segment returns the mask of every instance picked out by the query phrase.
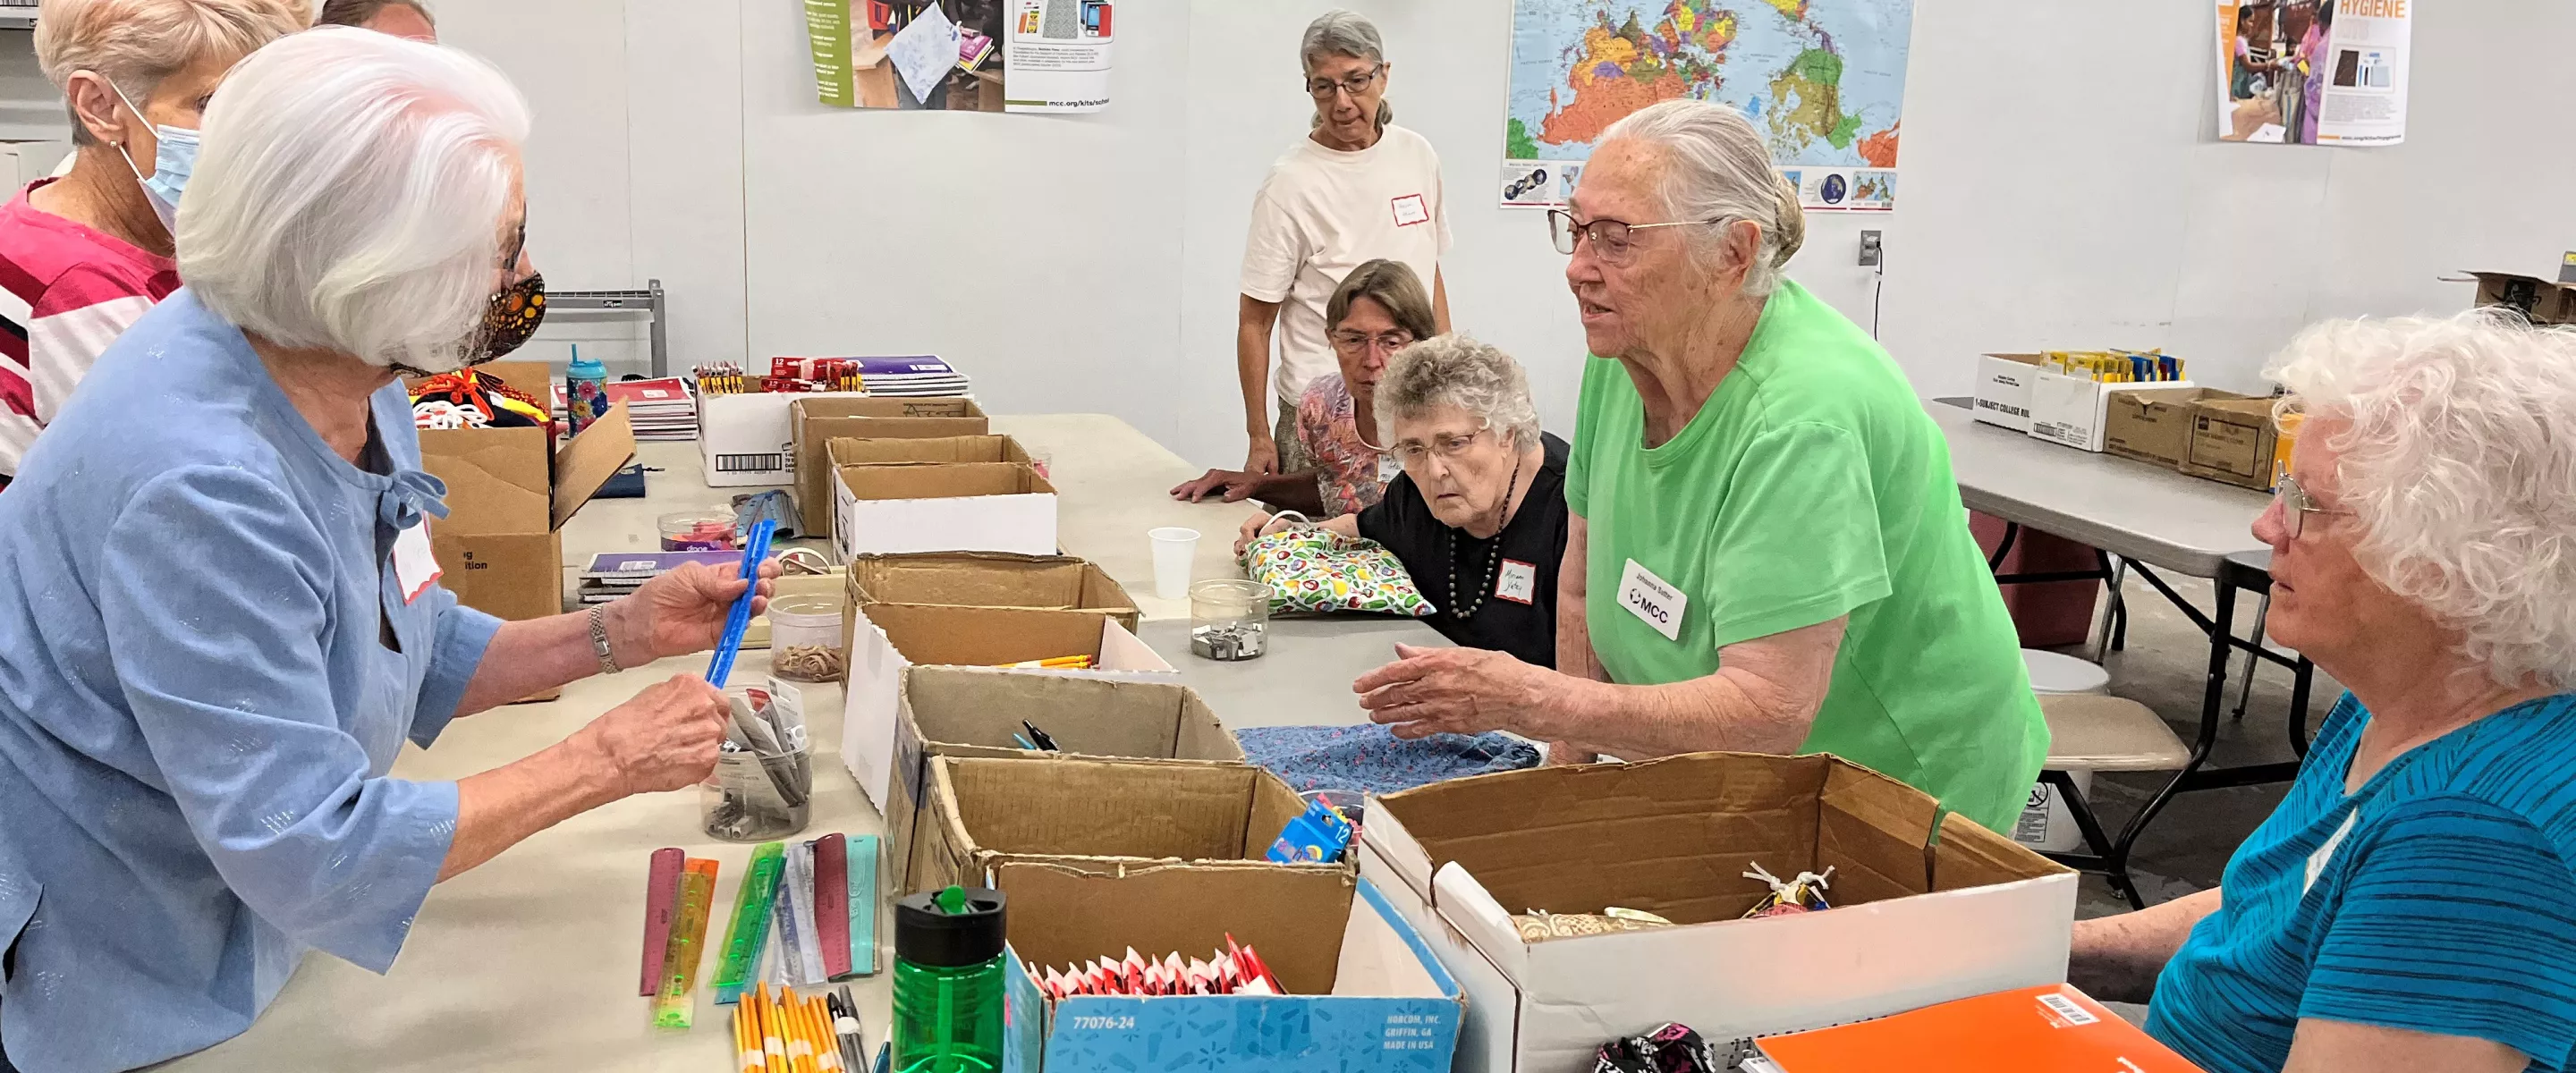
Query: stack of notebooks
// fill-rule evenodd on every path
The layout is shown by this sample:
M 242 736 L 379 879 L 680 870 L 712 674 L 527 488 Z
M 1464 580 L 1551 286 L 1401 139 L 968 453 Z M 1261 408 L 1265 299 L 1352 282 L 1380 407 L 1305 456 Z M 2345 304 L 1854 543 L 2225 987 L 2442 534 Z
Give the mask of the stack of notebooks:
M 637 441 L 692 441 L 697 436 L 697 417 L 694 398 L 682 377 L 666 377 L 661 379 L 617 381 L 606 384 L 607 396 L 611 403 L 623 402 L 627 405 Z
M 1740 1068 L 1747 1073 L 1974 1073 L 1993 1070 L 2063 1073 L 2200 1073 L 2195 1066 L 2070 985 L 2059 984 L 2001 992 L 1940 1004 L 1893 1016 L 1807 1032 L 1757 1039 L 1757 1054 L 1745 1057 Z
M 869 394 L 901 397 L 971 395 L 971 383 L 967 377 L 936 356 L 856 358 L 864 390 Z
M 615 552 L 597 554 L 580 576 L 578 592 L 582 605 L 603 604 L 632 593 L 646 581 L 688 562 L 704 563 L 730 572 L 738 569 L 742 560 L 742 552 L 720 550 L 688 552 Z

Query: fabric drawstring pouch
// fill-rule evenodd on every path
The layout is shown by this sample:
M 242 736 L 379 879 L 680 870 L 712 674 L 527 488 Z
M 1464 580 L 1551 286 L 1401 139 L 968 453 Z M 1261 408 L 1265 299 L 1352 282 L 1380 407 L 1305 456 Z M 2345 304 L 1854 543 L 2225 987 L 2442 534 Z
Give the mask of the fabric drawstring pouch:
M 1344 536 L 1314 525 L 1293 525 L 1257 536 L 1245 550 L 1245 565 L 1250 579 L 1273 588 L 1272 612 L 1369 612 L 1421 617 L 1436 613 L 1392 551 L 1372 540 Z

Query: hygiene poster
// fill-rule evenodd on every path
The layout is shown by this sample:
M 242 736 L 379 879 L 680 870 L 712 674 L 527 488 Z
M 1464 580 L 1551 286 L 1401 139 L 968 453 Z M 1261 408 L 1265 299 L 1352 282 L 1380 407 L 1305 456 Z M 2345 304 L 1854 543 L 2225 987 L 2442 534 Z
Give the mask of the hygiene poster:
M 820 102 L 842 108 L 1057 113 L 1098 112 L 1108 105 L 1113 18 L 1110 0 L 803 0 Z
M 2411 0 L 2222 0 L 2216 5 L 2220 87 L 2217 129 L 2222 142 L 2358 146 L 2391 145 L 2403 142 L 2410 77 Z

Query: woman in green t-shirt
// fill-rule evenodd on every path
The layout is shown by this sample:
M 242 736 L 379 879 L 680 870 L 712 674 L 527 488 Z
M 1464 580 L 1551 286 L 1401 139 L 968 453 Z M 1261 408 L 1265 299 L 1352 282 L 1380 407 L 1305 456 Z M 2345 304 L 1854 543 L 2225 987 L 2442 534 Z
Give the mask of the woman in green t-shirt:
M 1558 674 L 1477 650 L 1399 650 L 1400 660 L 1358 680 L 1364 706 L 1403 736 L 1504 729 L 1555 742 L 1555 756 L 1642 758 L 1695 751 L 1831 752 L 1911 783 L 1988 828 L 2008 830 L 2044 760 L 2049 738 L 2000 595 L 1968 528 L 1942 435 L 1895 364 L 1864 331 L 1778 272 L 1804 236 L 1796 193 L 1771 166 L 1764 139 L 1739 112 L 1702 101 L 1672 101 L 1641 110 L 1613 127 L 1596 147 L 1569 209 L 1549 213 L 1590 347 L 1565 493 L 1572 514 L 1560 580 Z

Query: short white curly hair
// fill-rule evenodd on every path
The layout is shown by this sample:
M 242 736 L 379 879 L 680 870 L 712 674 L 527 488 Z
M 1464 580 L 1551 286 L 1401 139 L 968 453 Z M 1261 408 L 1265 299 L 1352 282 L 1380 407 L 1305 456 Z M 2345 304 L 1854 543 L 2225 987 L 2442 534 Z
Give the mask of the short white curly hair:
M 2482 310 L 2443 318 L 2398 318 L 2332 321 L 2309 327 L 2272 360 L 2266 374 L 2291 392 L 2275 408 L 2286 424 L 2294 414 L 2309 429 L 2323 421 L 2342 501 L 2361 525 L 2356 558 L 2374 578 L 2461 634 L 2461 652 L 2506 687 L 2576 688 L 2576 330 L 2534 328 L 2511 314 Z
M 1524 450 L 1541 442 L 1541 431 L 1525 370 L 1512 356 L 1461 332 L 1424 338 L 1401 349 L 1389 358 L 1381 383 L 1374 389 L 1373 404 L 1379 412 L 1395 417 L 1415 418 L 1439 406 L 1454 406 L 1508 435 L 1513 446 Z

